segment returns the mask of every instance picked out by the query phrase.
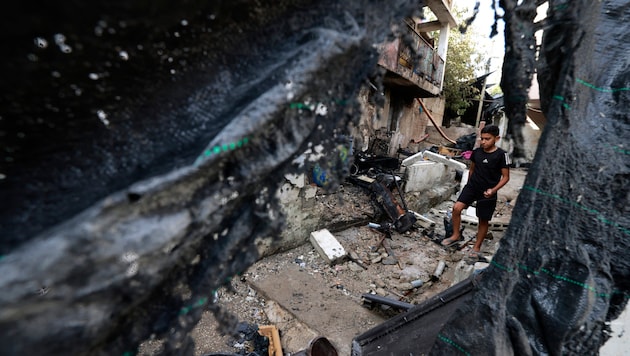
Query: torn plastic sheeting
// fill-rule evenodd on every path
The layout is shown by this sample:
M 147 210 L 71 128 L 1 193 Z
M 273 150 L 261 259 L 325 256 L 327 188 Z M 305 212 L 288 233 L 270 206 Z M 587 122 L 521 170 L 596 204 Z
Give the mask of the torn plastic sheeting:
M 337 144 L 334 132 L 345 132 L 354 106 L 353 95 L 377 61 L 371 43 L 383 40 L 391 19 L 409 11 L 411 2 L 399 1 L 384 10 L 377 2 L 252 2 L 172 5 L 160 3 L 153 7 L 161 16 L 146 13 L 140 4 L 110 2 L 83 6 L 57 4 L 58 17 L 43 3 L 32 12 L 6 10 L 3 24 L 16 42 L 33 44 L 32 49 L 9 51 L 2 66 L 2 117 L 16 117 L 16 121 L 2 120 L 2 132 L 11 133 L 6 142 L 14 151 L 2 151 L 4 162 L 11 162 L 2 182 L 3 203 L 0 225 L 13 229 L 2 242 L 0 284 L 3 288 L 0 319 L 0 343 L 4 354 L 31 354 L 43 349 L 56 354 L 133 354 L 140 343 L 153 335 L 164 338 L 164 354 L 192 354 L 191 331 L 205 309 L 213 310 L 229 328 L 231 321 L 206 296 L 257 260 L 255 239 L 278 235 L 283 221 L 274 193 L 286 173 L 299 171 L 292 161 L 316 142 L 332 153 Z M 65 40 L 85 46 L 59 56 L 57 44 L 35 41 L 20 29 L 39 30 L 49 41 L 63 23 Z M 336 160 L 323 157 L 318 162 L 331 172 L 332 183 L 343 174 Z M 116 46 L 129 46 L 128 61 L 115 62 Z M 93 66 L 94 76 L 77 70 L 79 63 Z M 42 137 L 38 117 L 43 126 L 60 128 Z M 310 103 L 323 103 L 328 110 L 310 110 Z M 108 110 L 91 115 L 102 103 Z M 102 17 L 122 20 L 109 22 L 94 20 Z M 238 56 L 240 48 L 248 48 L 247 56 Z M 198 19 L 199 12 L 213 15 Z M 35 294 L 43 288 L 49 293 Z
M 528 87 L 536 57 L 542 105 L 547 122 L 534 159 L 514 209 L 510 225 L 497 252 L 470 300 L 456 311 L 442 330 L 431 351 L 432 355 L 457 354 L 524 355 L 528 354 L 573 355 L 596 354 L 609 335 L 607 324 L 618 316 L 627 304 L 630 293 L 630 216 L 628 206 L 630 171 L 625 143 L 630 141 L 630 128 L 627 122 L 627 109 L 630 104 L 626 58 L 630 48 L 630 37 L 627 24 L 627 1 L 550 1 L 540 54 L 535 53 L 533 18 L 536 13 L 536 1 L 504 0 L 507 50 L 503 68 L 502 88 L 505 94 L 506 113 L 512 126 L 509 130 L 518 136 L 518 125 L 524 123 Z M 592 150 L 580 149 L 586 146 L 597 148 Z

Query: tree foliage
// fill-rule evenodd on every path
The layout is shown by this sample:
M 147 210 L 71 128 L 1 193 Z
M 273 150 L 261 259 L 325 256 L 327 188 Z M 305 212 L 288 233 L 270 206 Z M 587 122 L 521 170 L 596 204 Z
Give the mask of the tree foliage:
M 475 40 L 476 35 L 473 29 L 469 27 L 465 33 L 461 33 L 458 29 L 454 29 L 450 32 L 449 41 L 443 86 L 443 94 L 445 98 L 446 109 L 451 113 L 459 115 L 467 108 L 472 105 L 472 99 L 478 94 L 478 90 L 470 85 L 475 78 L 475 71 L 480 68 L 483 62 L 483 49 Z M 460 22 L 464 17 L 464 11 L 453 8 L 454 14 Z

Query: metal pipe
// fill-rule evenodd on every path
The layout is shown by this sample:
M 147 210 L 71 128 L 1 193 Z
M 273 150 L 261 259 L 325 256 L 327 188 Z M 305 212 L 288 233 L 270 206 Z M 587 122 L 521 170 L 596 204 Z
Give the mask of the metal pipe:
M 421 102 L 420 98 L 416 98 L 416 99 L 419 103 L 427 115 L 429 119 L 433 124 L 435 128 L 436 128 L 443 138 L 454 144 L 458 143 L 454 140 L 453 140 L 446 136 L 446 135 L 441 128 L 434 120 L 422 101 Z
M 394 182 L 402 202 L 405 212 L 409 211 L 408 210 L 405 200 L 403 196 L 399 185 L 395 175 L 394 176 L 393 170 L 390 170 L 390 174 L 391 174 L 394 180 Z
M 433 279 L 434 281 L 439 279 L 445 268 L 445 262 L 442 260 L 441 259 L 438 263 L 438 264 L 431 277 L 432 281 Z
M 379 303 L 377 304 L 382 304 L 386 305 L 402 310 L 408 310 L 415 305 L 408 303 L 388 298 L 373 294 L 366 293 L 361 296 L 365 301 Z

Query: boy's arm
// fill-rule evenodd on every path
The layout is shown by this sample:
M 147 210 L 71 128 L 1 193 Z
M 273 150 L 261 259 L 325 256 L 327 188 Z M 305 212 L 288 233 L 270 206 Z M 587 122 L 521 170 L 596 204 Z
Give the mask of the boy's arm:
M 509 180 L 510 179 L 509 174 L 509 168 L 506 167 L 501 169 L 501 174 L 502 176 L 498 184 L 494 187 L 490 189 L 493 193 L 489 195 L 493 195 L 497 193 L 499 189 L 501 189 Z
M 468 180 L 470 180 L 471 177 L 475 167 L 475 164 L 476 163 L 472 162 L 469 168 Z
M 502 176 L 499 182 L 495 187 L 487 189 L 484 193 L 484 198 L 489 198 L 496 194 L 500 188 L 504 186 L 509 180 L 509 168 L 502 168 L 501 171 Z

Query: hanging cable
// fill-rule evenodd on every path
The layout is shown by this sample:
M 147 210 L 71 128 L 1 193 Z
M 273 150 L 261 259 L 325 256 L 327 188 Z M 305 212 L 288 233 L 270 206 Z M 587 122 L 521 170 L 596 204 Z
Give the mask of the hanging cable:
M 454 144 L 458 143 L 454 140 L 453 140 L 446 136 L 446 135 L 443 131 L 440 126 L 436 124 L 435 120 L 432 117 L 430 113 L 427 109 L 424 104 L 420 99 L 421 98 L 416 98 L 416 99 L 419 103 L 422 109 L 427 115 L 429 119 L 433 124 L 443 138 Z

